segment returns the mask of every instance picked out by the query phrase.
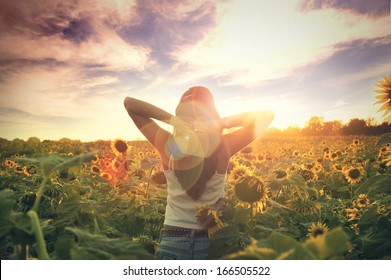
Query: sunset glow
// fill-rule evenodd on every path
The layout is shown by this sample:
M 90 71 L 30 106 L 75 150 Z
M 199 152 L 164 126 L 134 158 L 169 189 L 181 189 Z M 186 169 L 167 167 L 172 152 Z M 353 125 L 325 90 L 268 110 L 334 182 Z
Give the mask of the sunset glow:
M 213 92 L 221 116 L 262 109 L 275 111 L 275 119 L 271 127 L 302 126 L 312 116 L 322 116 L 327 120 L 339 120 L 345 122 L 352 118 L 373 118 L 379 122 L 383 121 L 375 103 L 375 83 L 391 72 L 391 33 L 390 4 L 388 0 L 362 1 L 301 1 L 257 1 L 253 0 L 203 1 L 103 1 L 82 0 L 77 2 L 31 1 L 0 1 L 0 64 L 0 136 L 7 139 L 37 137 L 41 140 L 67 138 L 84 140 L 109 139 L 144 139 L 129 118 L 123 106 L 123 99 L 128 96 L 145 100 L 172 113 L 182 93 L 195 84 L 206 86 Z

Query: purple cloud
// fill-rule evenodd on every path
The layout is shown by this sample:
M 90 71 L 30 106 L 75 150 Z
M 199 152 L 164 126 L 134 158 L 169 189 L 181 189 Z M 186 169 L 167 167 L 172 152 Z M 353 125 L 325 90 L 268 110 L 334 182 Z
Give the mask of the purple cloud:
M 66 28 L 73 19 L 71 15 L 76 8 L 76 4 L 69 2 L 61 3 L 63 2 L 45 1 L 0 1 L 0 25 L 1 26 L 0 32 L 24 34 L 32 36 L 51 36 L 62 32 Z
M 129 25 L 118 28 L 118 34 L 130 43 L 141 45 L 152 49 L 151 57 L 164 64 L 172 62 L 170 55 L 171 53 L 182 46 L 192 45 L 204 38 L 205 34 L 212 28 L 216 26 L 216 6 L 210 2 L 206 1 L 185 12 L 180 12 L 181 5 L 192 3 L 191 1 L 186 2 L 180 1 L 151 1 L 139 0 L 133 8 L 131 12 L 132 20 Z
M 386 16 L 390 14 L 390 4 L 389 0 L 373 0 L 369 1 L 363 0 L 302 0 L 299 5 L 299 9 L 303 11 L 308 11 L 320 9 L 325 8 L 333 8 L 339 10 L 348 11 L 360 15 L 366 15 L 372 17 L 381 17 Z

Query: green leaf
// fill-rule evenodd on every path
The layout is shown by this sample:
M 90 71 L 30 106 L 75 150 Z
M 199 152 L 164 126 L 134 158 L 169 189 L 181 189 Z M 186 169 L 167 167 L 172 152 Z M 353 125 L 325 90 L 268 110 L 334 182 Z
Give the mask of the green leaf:
M 376 144 L 377 147 L 380 147 L 387 144 L 391 143 L 391 133 L 386 133 L 382 135 L 381 135 Z
M 355 195 L 362 194 L 369 194 L 373 195 L 373 194 L 381 192 L 385 192 L 387 193 L 391 192 L 391 175 L 382 174 L 380 175 L 376 175 L 368 179 L 355 190 Z
M 141 244 L 125 238 L 109 238 L 105 236 L 97 234 L 92 234 L 87 231 L 77 228 L 65 228 L 76 236 L 76 243 L 70 250 L 71 259 L 76 259 L 83 260 L 81 259 L 96 260 L 109 259 L 113 260 L 117 259 L 152 259 L 153 257 Z
M 380 258 L 384 256 L 390 255 L 391 249 L 391 242 L 390 235 L 387 230 L 382 230 L 384 231 L 373 233 L 371 233 L 367 235 L 362 238 L 362 242 L 363 252 L 365 256 L 372 258 Z
M 92 152 L 71 157 L 66 157 L 54 155 L 48 155 L 43 157 L 31 158 L 14 158 L 15 161 L 22 163 L 39 163 L 43 170 L 44 176 L 48 177 L 56 170 L 63 170 L 80 164 L 86 162 L 90 161 L 99 151 L 94 151 Z
M 13 195 L 13 191 L 9 190 L 2 190 L 4 191 L 0 191 L 0 220 L 1 220 L 9 216 L 10 215 L 12 210 L 15 203 L 15 201 L 12 197 Z
M 304 244 L 305 247 L 315 255 L 317 259 L 328 259 L 334 256 L 337 256 L 342 254 L 349 250 L 351 247 L 348 236 L 341 227 L 337 227 L 326 234 L 312 239 L 307 240 Z
M 239 228 L 233 225 L 228 226 L 224 227 L 214 234 L 211 238 L 209 248 L 209 259 L 217 259 L 222 256 L 230 254 L 237 251 L 241 249 L 240 245 L 241 239 Z
M 56 166 L 56 169 L 61 170 L 69 169 L 70 168 L 92 160 L 94 156 L 98 154 L 98 151 L 95 151 L 75 156 L 72 157 L 64 161 L 60 164 Z
M 367 229 L 369 228 L 376 223 L 378 216 L 379 215 L 377 210 L 378 206 L 376 205 L 371 205 L 362 215 L 358 223 L 358 226 L 362 231 Z
M 262 260 L 260 259 L 266 260 L 277 259 L 278 255 L 273 249 L 265 247 L 259 247 L 255 245 L 251 245 L 247 247 L 242 251 L 230 254 L 223 257 L 222 259 L 235 260 Z
M 293 173 L 290 177 L 290 179 L 289 179 L 291 183 L 292 184 L 299 187 L 304 187 L 305 185 L 305 180 L 301 175 L 297 173 Z
M 242 251 L 225 256 L 224 259 L 241 259 L 245 260 L 252 259 L 275 259 L 298 260 L 310 260 L 315 259 L 314 255 L 304 247 L 302 244 L 291 237 L 277 232 L 273 232 L 267 239 L 261 241 L 255 242 L 247 247 Z
M 256 245 L 271 248 L 278 254 L 280 259 L 284 259 L 309 260 L 314 259 L 314 255 L 304 247 L 301 243 L 297 241 L 293 238 L 284 234 L 276 232 L 273 232 L 266 241 L 261 241 Z

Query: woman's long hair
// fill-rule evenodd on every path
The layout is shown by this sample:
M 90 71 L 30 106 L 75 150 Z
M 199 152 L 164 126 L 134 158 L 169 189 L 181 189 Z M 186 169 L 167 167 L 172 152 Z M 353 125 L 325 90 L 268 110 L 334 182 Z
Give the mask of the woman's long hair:
M 199 163 L 188 169 L 183 170 L 174 168 L 174 172 L 183 189 L 186 189 L 187 193 L 193 200 L 197 200 L 204 192 L 206 188 L 206 184 L 216 172 L 217 162 L 216 156 L 222 147 L 221 138 L 221 131 L 220 133 L 218 143 L 213 152 L 207 157 L 199 159 Z M 197 86 L 191 88 L 183 94 L 176 110 L 176 116 L 186 121 L 190 121 L 200 117 L 210 119 L 221 119 L 215 107 L 213 97 L 210 91 L 204 87 Z

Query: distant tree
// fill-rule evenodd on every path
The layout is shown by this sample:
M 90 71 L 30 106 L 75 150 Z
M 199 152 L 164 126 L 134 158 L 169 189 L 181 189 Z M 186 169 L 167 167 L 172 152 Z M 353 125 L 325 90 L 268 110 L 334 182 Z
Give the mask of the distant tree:
M 36 147 L 37 146 L 41 143 L 40 139 L 37 137 L 31 137 L 27 139 L 26 143 L 27 145 Z
M 0 138 L 0 146 L 2 146 L 10 143 L 10 141 L 4 138 Z
M 351 119 L 348 124 L 345 125 L 342 129 L 343 134 L 348 135 L 353 135 L 368 134 L 368 127 L 366 121 L 362 119 L 354 118 L 355 119 Z
M 301 129 L 298 127 L 289 127 L 284 130 L 284 134 L 286 134 L 288 136 L 292 137 L 299 136 L 301 132 Z
M 330 135 L 336 135 L 340 134 L 341 130 L 343 126 L 341 121 L 337 120 L 332 121 L 324 122 L 322 132 L 322 133 L 320 134 L 332 136 Z
M 303 134 L 308 135 L 319 135 L 323 129 L 324 119 L 323 117 L 316 116 L 312 116 L 306 124 L 302 131 Z

